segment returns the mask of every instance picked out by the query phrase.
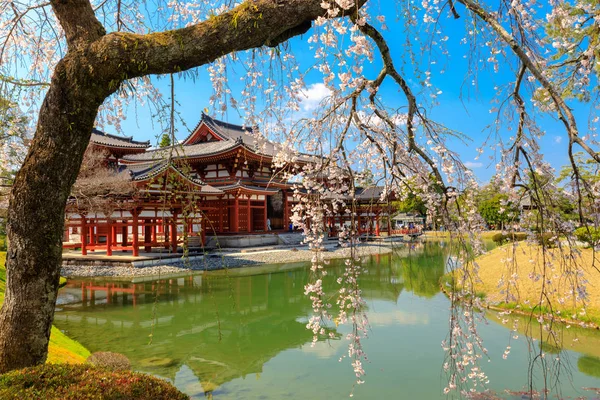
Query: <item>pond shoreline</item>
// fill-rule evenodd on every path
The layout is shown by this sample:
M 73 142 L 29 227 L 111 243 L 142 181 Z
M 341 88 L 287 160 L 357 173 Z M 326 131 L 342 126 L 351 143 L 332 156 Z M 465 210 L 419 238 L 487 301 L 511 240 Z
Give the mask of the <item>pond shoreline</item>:
M 310 262 L 316 253 L 306 248 L 290 248 L 290 249 L 257 251 L 253 252 L 221 252 L 209 253 L 201 259 L 187 262 L 183 261 L 174 264 L 144 267 L 119 267 L 96 265 L 63 265 L 60 275 L 68 278 L 91 277 L 107 277 L 124 278 L 143 277 L 199 271 L 212 271 L 233 268 L 237 268 L 270 264 L 277 264 L 297 262 Z M 379 254 L 389 254 L 397 244 L 388 243 L 370 244 L 357 245 L 356 250 L 358 256 L 367 256 Z M 320 253 L 323 259 L 331 259 L 346 258 L 350 256 L 350 248 L 344 248 L 327 246 L 325 250 Z

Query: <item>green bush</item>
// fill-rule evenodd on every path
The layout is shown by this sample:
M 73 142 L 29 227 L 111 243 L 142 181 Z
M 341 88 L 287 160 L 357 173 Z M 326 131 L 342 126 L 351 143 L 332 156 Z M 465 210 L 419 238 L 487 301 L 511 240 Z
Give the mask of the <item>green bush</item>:
M 5 400 L 30 399 L 65 400 L 120 399 L 135 400 L 150 399 L 154 400 L 189 399 L 189 397 L 180 392 L 167 381 L 144 374 L 125 371 L 113 371 L 84 364 L 75 365 L 71 364 L 45 364 L 38 366 L 10 372 L 0 376 L 0 398 Z
M 510 241 L 522 241 L 526 239 L 527 239 L 527 234 L 523 232 L 513 232 L 505 234 L 501 233 L 497 233 L 492 236 L 492 240 L 497 244 L 500 245 L 506 243 Z
M 555 248 L 558 244 L 559 239 L 557 235 L 553 233 L 549 232 L 546 232 L 541 234 L 537 234 L 536 239 L 538 243 L 539 244 L 548 248 Z
M 592 246 L 596 245 L 596 244 L 600 243 L 600 228 L 590 227 L 583 226 L 575 230 L 574 234 L 578 240 L 586 243 Z

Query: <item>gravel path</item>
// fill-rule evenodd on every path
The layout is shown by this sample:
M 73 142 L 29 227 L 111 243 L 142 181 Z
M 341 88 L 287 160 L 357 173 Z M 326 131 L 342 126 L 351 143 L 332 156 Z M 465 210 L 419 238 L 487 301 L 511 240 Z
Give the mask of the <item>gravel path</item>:
M 179 263 L 166 266 L 157 266 L 140 268 L 128 267 L 93 266 L 63 266 L 61 275 L 67 277 L 135 277 L 172 274 L 186 272 L 192 270 L 216 270 L 226 268 L 236 268 L 244 266 L 253 266 L 265 264 L 273 264 L 290 263 L 311 260 L 315 253 L 307 248 L 293 250 L 272 250 L 247 253 L 232 252 L 214 253 L 207 255 L 204 259 L 188 263 Z M 391 244 L 365 244 L 357 247 L 357 255 L 362 256 L 377 254 L 386 254 L 392 252 Z M 321 253 L 325 259 L 344 258 L 350 256 L 350 249 L 336 248 Z

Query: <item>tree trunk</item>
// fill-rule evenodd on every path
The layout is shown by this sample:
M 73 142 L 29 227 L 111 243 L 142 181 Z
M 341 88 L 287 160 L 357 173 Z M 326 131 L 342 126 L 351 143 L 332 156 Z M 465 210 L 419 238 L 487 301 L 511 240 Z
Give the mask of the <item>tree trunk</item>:
M 99 106 L 110 93 L 105 86 L 84 84 L 90 78 L 73 74 L 81 74 L 82 68 L 78 60 L 67 56 L 56 68 L 51 85 L 41 108 L 35 136 L 25 161 L 15 180 L 11 195 L 8 213 L 9 250 L 6 263 L 7 275 L 5 299 L 0 314 L 0 372 L 45 362 L 59 281 L 62 256 L 62 234 L 64 227 L 64 214 L 66 202 L 78 173 L 84 152 L 87 147 Z

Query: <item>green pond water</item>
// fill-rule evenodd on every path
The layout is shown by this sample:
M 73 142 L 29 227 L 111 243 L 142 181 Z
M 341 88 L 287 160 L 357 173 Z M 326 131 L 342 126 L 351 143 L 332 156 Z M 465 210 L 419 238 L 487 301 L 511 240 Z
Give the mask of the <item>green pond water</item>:
M 61 290 L 54 325 L 92 351 L 112 351 L 124 354 L 131 360 L 133 369 L 166 378 L 193 398 L 240 399 L 344 399 L 352 392 L 357 399 L 431 399 L 446 398 L 442 393 L 446 380 L 442 367 L 445 356 L 440 344 L 448 333 L 449 301 L 440 291 L 438 283 L 451 252 L 443 241 L 400 246 L 391 254 L 376 255 L 364 260 L 368 268 L 360 281 L 368 306 L 370 333 L 363 345 L 370 361 L 366 365 L 365 383 L 353 389 L 354 375 L 348 360 L 338 361 L 348 351 L 345 339 L 320 342 L 311 348 L 311 333 L 304 328 L 312 307 L 302 290 L 309 276 L 308 263 L 281 264 L 138 281 L 90 280 L 72 280 Z M 506 397 L 522 398 L 504 394 L 505 389 L 517 391 L 526 388 L 529 356 L 527 339 L 522 335 L 516 340 L 495 313 L 487 313 L 488 324 L 480 323 L 479 328 L 491 359 L 482 363 L 490 381 L 488 388 Z M 563 398 L 597 398 L 597 393 L 582 388 L 600 387 L 600 335 L 597 331 L 562 329 L 566 349 L 561 355 L 565 368 L 561 373 L 559 388 Z M 337 290 L 336 277 L 344 270 L 341 262 L 332 262 L 324 287 L 329 291 Z M 507 344 L 512 346 L 511 354 L 506 361 L 501 358 Z M 548 347 L 546 357 L 556 357 L 557 349 Z M 340 326 L 336 330 L 343 337 L 350 327 Z M 541 383 L 541 371 L 537 370 L 537 383 Z

